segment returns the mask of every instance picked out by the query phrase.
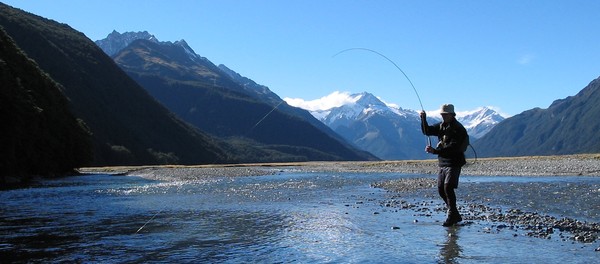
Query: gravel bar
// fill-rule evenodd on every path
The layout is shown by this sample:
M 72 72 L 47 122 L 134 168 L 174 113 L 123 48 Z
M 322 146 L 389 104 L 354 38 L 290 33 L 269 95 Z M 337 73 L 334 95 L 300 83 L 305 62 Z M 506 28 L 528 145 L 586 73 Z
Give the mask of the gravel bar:
M 370 161 L 352 162 L 313 162 L 241 164 L 182 166 L 176 165 L 153 166 L 105 167 L 80 168 L 80 173 L 105 173 L 117 175 L 138 175 L 156 179 L 156 177 L 178 179 L 206 177 L 270 175 L 281 170 L 295 170 L 309 172 L 332 172 L 383 173 L 428 174 L 437 174 L 437 160 L 431 159 L 427 160 Z M 467 164 L 463 168 L 461 175 L 488 176 L 600 176 L 600 154 L 582 154 L 580 155 L 546 156 L 537 156 L 502 158 L 469 159 Z

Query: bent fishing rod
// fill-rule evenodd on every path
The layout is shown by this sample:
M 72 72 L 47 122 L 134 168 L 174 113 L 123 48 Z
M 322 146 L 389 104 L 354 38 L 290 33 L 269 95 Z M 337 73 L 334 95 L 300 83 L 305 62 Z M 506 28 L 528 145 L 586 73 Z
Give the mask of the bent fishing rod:
M 371 52 L 380 56 L 395 66 L 395 68 L 399 70 L 408 81 L 412 88 L 419 102 L 422 111 L 425 112 L 422 102 L 417 90 L 412 82 L 408 76 L 396 63 L 386 56 L 381 53 L 371 49 L 359 47 L 354 47 L 356 48 L 351 48 L 343 50 L 332 56 L 335 57 L 340 54 L 350 51 L 355 51 L 355 50 Z M 431 146 L 431 139 L 426 133 L 427 128 L 425 125 L 425 120 L 422 119 L 421 122 L 422 129 L 424 134 L 427 138 L 428 147 L 429 146 Z

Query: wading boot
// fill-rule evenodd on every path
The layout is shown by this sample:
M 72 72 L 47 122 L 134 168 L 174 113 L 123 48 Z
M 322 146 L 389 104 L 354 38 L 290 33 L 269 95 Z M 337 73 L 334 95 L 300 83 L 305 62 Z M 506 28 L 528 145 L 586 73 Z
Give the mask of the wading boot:
M 442 225 L 442 226 L 447 227 L 454 225 L 455 223 L 449 216 L 444 222 Z
M 447 217 L 445 221 L 443 222 L 442 226 L 446 227 L 454 225 L 456 222 L 454 221 L 453 214 L 449 209 L 447 212 Z
M 457 211 L 453 213 L 453 216 L 455 223 L 461 222 L 463 220 L 462 217 L 458 211 Z
M 457 223 L 462 221 L 462 218 L 458 210 L 448 210 L 447 217 L 447 218 L 442 225 L 446 227 L 455 225 Z

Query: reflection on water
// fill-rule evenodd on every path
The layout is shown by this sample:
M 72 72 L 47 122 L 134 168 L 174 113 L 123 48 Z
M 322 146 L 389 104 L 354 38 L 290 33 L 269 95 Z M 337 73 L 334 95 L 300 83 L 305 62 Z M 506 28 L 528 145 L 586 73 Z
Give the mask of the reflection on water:
M 120 177 L 101 175 L 67 178 L 43 182 L 32 188 L 0 192 L 0 259 L 4 262 L 87 262 L 109 263 L 120 262 L 230 263 L 251 262 L 274 263 L 284 262 L 317 263 L 330 262 L 353 263 L 472 263 L 540 262 L 554 263 L 558 259 L 568 258 L 573 262 L 585 263 L 598 258 L 593 245 L 580 245 L 513 235 L 509 233 L 485 234 L 479 224 L 448 228 L 440 227 L 444 215 L 432 209 L 442 206 L 435 195 L 435 190 L 424 190 L 404 197 L 411 203 L 425 203 L 432 206 L 427 213 L 383 207 L 379 202 L 388 198 L 386 191 L 369 187 L 372 182 L 415 175 L 381 174 L 286 173 L 277 175 L 253 177 L 223 178 L 185 182 L 169 182 L 151 181 L 136 177 Z M 564 208 L 559 212 L 571 217 L 597 216 L 600 209 L 574 205 L 579 201 L 598 202 L 599 178 L 566 178 L 560 181 L 547 181 L 537 178 L 497 181 L 482 177 L 471 177 L 459 189 L 466 200 L 490 199 L 498 204 L 527 206 L 533 201 L 538 201 L 531 209 L 553 211 L 560 210 L 562 201 L 576 209 Z M 540 201 L 542 195 L 561 197 L 548 205 Z
M 458 242 L 459 238 L 459 231 L 460 227 L 448 227 L 447 230 L 448 235 L 446 242 L 441 245 L 440 252 L 440 263 L 460 263 L 459 258 L 461 254 L 461 248 Z

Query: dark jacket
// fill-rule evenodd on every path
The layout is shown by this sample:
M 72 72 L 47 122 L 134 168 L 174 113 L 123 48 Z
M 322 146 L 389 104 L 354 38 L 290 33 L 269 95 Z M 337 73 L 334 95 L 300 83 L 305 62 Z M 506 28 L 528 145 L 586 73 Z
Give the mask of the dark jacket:
M 438 123 L 430 127 L 425 120 L 422 127 L 423 133 L 429 136 L 437 136 L 439 141 L 439 142 L 434 153 L 438 155 L 438 162 L 440 167 L 450 167 L 463 166 L 466 162 L 464 153 L 469 144 L 469 137 L 463 125 L 455 119 L 448 124 Z

